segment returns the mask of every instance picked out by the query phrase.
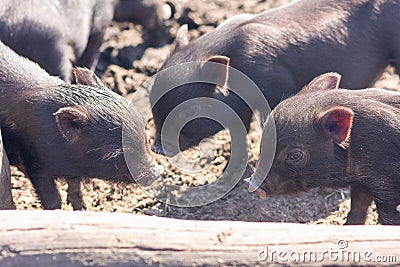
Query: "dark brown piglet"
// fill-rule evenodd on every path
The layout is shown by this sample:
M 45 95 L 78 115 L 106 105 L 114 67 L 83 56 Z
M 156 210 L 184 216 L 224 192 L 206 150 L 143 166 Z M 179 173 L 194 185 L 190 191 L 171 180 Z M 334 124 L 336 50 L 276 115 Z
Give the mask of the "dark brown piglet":
M 169 113 L 176 107 L 185 101 L 200 97 L 213 98 L 226 104 L 236 111 L 245 126 L 249 128 L 252 112 L 248 105 L 235 94 L 226 92 L 226 85 L 232 88 L 237 86 L 237 81 L 233 79 L 228 66 L 235 68 L 250 77 L 262 91 L 271 108 L 275 107 L 280 101 L 294 94 L 313 78 L 323 73 L 334 71 L 343 74 L 342 86 L 349 89 L 365 88 L 371 86 L 389 64 L 396 68 L 396 72 L 400 73 L 400 7 L 400 0 L 300 0 L 276 9 L 264 12 L 257 15 L 243 14 L 230 18 L 213 31 L 191 42 L 187 33 L 187 27 L 183 26 L 177 33 L 174 50 L 164 63 L 161 70 L 189 62 L 200 61 L 219 63 L 227 67 L 214 70 L 212 80 L 222 82 L 217 86 L 207 83 L 195 83 L 182 85 L 168 93 L 156 103 L 152 103 L 154 120 L 156 127 L 156 141 L 152 149 L 162 154 L 174 154 L 178 151 L 169 151 L 173 141 L 166 135 L 161 145 L 161 129 Z M 211 136 L 224 128 L 213 120 L 205 118 L 198 118 L 187 123 L 180 133 L 180 148 L 183 150 L 199 143 L 203 139 Z M 205 104 L 199 112 L 195 106 L 182 109 L 175 115 L 181 117 L 184 122 L 194 114 L 201 114 L 208 108 Z M 167 81 L 157 78 L 150 95 L 159 95 Z M 181 77 L 185 73 L 177 73 L 170 78 Z M 245 92 L 249 89 L 246 86 L 237 90 Z M 247 103 L 253 107 L 256 103 Z
M 3 0 L 0 6 L 0 40 L 18 53 L 36 62 L 43 68 L 52 75 L 58 76 L 67 81 L 71 81 L 72 65 L 81 66 L 93 69 L 96 65 L 98 50 L 102 42 L 106 29 L 114 18 L 119 21 L 123 20 L 142 23 L 153 44 L 158 43 L 162 44 L 169 40 L 163 24 L 164 18 L 169 16 L 165 8 L 166 4 L 161 0 L 144 1 L 136 0 L 56 0 L 52 1 L 42 0 L 27 0 L 23 1 Z
M 329 73 L 316 78 L 296 95 L 280 103 L 273 111 L 271 115 L 275 122 L 277 137 L 277 146 L 271 169 L 268 173 L 268 151 L 271 147 L 263 147 L 260 161 L 256 171 L 248 181 L 252 190 L 256 190 L 263 198 L 269 195 L 282 195 L 302 192 L 314 187 L 338 187 L 351 186 L 351 209 L 348 215 L 346 224 L 364 224 L 368 207 L 373 199 L 376 204 L 379 216 L 379 222 L 383 224 L 400 224 L 400 214 L 397 208 L 400 202 L 400 92 L 378 89 L 350 90 L 338 89 L 340 77 L 337 73 Z M 269 135 L 264 129 L 263 142 L 268 142 Z M 260 187 L 257 186 L 263 181 Z
M 18 53 L 36 62 L 50 74 L 58 76 L 68 82 L 77 82 L 71 75 L 73 65 L 83 66 L 93 69 L 97 61 L 98 50 L 103 40 L 106 28 L 111 22 L 113 18 L 118 21 L 131 21 L 143 25 L 145 34 L 149 43 L 162 45 L 169 39 L 163 24 L 164 20 L 168 17 L 168 6 L 161 0 L 144 1 L 140 0 L 57 0 L 53 1 L 37 0 L 18 1 L 4 0 L 0 6 L 0 39 Z M 68 180 L 68 202 L 77 203 L 81 202 L 80 182 L 75 180 Z M 91 85 L 87 78 L 81 85 Z M 80 205 L 74 203 L 73 206 L 80 209 Z M 87 77 L 92 76 L 87 73 Z
M 118 182 L 139 182 L 144 185 L 149 184 L 161 174 L 163 168 L 153 163 L 149 154 L 144 129 L 144 124 L 140 115 L 124 98 L 98 84 L 99 80 L 89 70 L 77 69 L 76 74 L 78 85 L 70 85 L 58 78 L 51 76 L 36 64 L 18 55 L 0 41 L 0 121 L 4 144 L 11 164 L 15 165 L 29 177 L 45 209 L 61 209 L 61 201 L 53 179 L 61 177 L 72 181 L 87 178 L 98 178 Z M 78 202 L 74 208 L 79 208 L 83 205 Z

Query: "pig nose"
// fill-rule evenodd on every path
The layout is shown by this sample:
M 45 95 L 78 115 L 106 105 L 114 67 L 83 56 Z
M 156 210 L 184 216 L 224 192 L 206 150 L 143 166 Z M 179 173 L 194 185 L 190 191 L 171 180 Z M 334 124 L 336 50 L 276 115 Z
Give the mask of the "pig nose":
M 265 190 L 261 189 L 260 187 L 255 184 L 253 176 L 249 177 L 251 178 L 244 179 L 244 181 L 248 186 L 248 191 L 251 192 L 256 192 L 259 196 L 260 198 L 265 199 L 267 198 L 267 194 Z

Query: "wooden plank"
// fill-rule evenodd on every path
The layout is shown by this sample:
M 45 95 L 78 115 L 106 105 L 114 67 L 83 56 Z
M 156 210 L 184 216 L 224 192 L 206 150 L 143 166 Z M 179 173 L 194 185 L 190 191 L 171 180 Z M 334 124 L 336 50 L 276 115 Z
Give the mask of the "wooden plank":
M 392 265 L 400 263 L 400 226 L 340 226 L 222 221 L 191 221 L 140 215 L 109 213 L 58 211 L 19 211 L 0 211 L 0 266 L 182 266 L 207 266 L 248 265 L 255 266 L 273 263 L 275 265 L 302 264 L 318 265 L 325 264 L 346 266 L 355 265 L 377 265 L 378 256 L 385 256 L 385 261 L 392 261 Z

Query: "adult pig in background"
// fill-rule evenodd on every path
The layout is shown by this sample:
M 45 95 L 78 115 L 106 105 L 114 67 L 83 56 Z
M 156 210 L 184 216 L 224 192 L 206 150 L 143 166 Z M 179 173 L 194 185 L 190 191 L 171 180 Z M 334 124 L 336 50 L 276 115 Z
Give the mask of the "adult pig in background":
M 95 76 L 88 75 L 88 70 L 76 70 L 78 85 L 70 85 L 58 78 L 51 76 L 36 64 L 18 55 L 11 49 L 0 42 L 0 119 L 4 145 L 11 164 L 15 165 L 29 177 L 45 209 L 61 209 L 61 200 L 53 179 L 61 177 L 70 180 L 88 178 L 97 178 L 119 182 L 129 182 L 139 181 L 144 184 L 149 184 L 161 174 L 162 168 L 154 164 L 149 156 L 142 118 L 123 97 L 101 86 Z M 132 161 L 132 167 L 128 169 L 124 154 L 128 152 Z M 122 136 L 123 126 L 126 143 L 122 144 Z
M 166 15 L 164 8 L 165 4 L 160 0 L 143 1 L 139 0 L 29 0 L 23 1 L 3 0 L 0 6 L 0 40 L 20 54 L 36 62 L 43 68 L 52 75 L 58 76 L 69 83 L 71 79 L 72 65 L 94 68 L 97 61 L 97 52 L 102 42 L 106 29 L 113 19 L 120 21 L 124 20 L 142 23 L 149 32 L 149 38 L 154 42 L 165 42 L 166 34 L 163 24 L 163 19 Z
M 183 25 L 176 35 L 175 48 L 162 66 L 161 71 L 184 62 L 203 61 L 223 64 L 227 68 L 215 68 L 213 80 L 220 81 L 220 86 L 202 83 L 196 83 L 180 86 L 166 94 L 159 102 L 152 102 L 152 109 L 156 130 L 156 140 L 152 148 L 155 152 L 171 155 L 178 152 L 169 149 L 172 141 L 165 137 L 161 146 L 161 129 L 168 114 L 181 103 L 187 100 L 199 97 L 209 97 L 222 101 L 234 109 L 248 129 L 252 115 L 250 108 L 232 92 L 228 94 L 224 85 L 235 86 L 229 83 L 229 67 L 234 67 L 248 76 L 259 86 L 272 109 L 282 100 L 294 94 L 313 78 L 322 73 L 336 71 L 343 75 L 342 85 L 346 88 L 366 88 L 373 84 L 389 64 L 395 67 L 397 74 L 400 70 L 400 0 L 301 0 L 282 7 L 255 15 L 245 14 L 234 17 L 225 22 L 213 31 L 189 43 L 187 29 Z M 223 128 L 218 124 L 209 119 L 201 118 L 188 122 L 180 133 L 180 149 L 184 150 L 199 143 L 203 139 L 211 136 Z M 183 110 L 179 115 L 184 122 L 193 114 L 204 113 L 197 110 L 208 106 L 192 106 L 190 110 Z M 157 85 L 157 78 L 150 94 L 150 101 L 160 95 L 158 88 L 162 88 L 162 79 Z M 175 78 L 182 74 L 176 73 Z
M 400 202 L 400 92 L 378 89 L 352 90 L 338 89 L 340 77 L 337 73 L 329 73 L 316 78 L 296 95 L 281 102 L 272 112 L 271 117 L 275 122 L 277 137 L 277 147 L 271 168 L 268 173 L 269 159 L 267 146 L 263 147 L 260 161 L 256 171 L 248 181 L 251 187 L 262 196 L 291 194 L 303 192 L 315 187 L 337 187 L 351 186 L 351 209 L 348 215 L 346 224 L 365 224 L 367 209 L 373 199 L 376 203 L 380 224 L 400 224 L 400 214 L 396 209 Z M 266 126 L 263 136 L 263 143 L 268 143 L 269 134 Z

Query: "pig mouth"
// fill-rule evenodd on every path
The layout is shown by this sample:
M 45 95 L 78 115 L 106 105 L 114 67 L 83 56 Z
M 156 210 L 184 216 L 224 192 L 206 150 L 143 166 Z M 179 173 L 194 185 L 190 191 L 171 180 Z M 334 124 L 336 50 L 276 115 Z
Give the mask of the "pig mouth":
M 248 186 L 248 191 L 250 192 L 254 192 L 258 194 L 260 198 L 265 199 L 269 196 L 268 195 L 266 191 L 263 189 L 259 187 L 261 186 L 257 187 L 257 186 L 253 179 L 253 175 L 252 177 L 245 179 L 244 181 Z
M 133 178 L 134 182 L 138 184 L 145 187 L 152 185 L 155 181 L 162 177 L 162 175 L 164 171 L 164 167 L 160 165 L 156 164 L 154 164 L 149 167 L 149 170 L 145 171 Z
M 265 199 L 269 196 L 286 196 L 297 195 L 303 193 L 309 192 L 312 187 L 304 181 L 296 179 L 297 180 L 291 180 L 277 183 L 277 182 L 270 181 L 267 177 L 260 186 L 256 187 L 252 181 L 253 177 L 251 177 L 245 180 L 248 186 L 248 191 L 257 193 L 261 198 Z
M 308 186 L 304 181 L 295 179 L 297 180 L 293 180 L 282 182 L 284 183 L 274 185 L 270 190 L 270 186 L 268 184 L 264 183 L 261 185 L 262 189 L 266 190 L 270 194 L 278 196 L 286 196 L 297 195 L 301 193 L 304 193 L 309 192 L 310 188 Z

